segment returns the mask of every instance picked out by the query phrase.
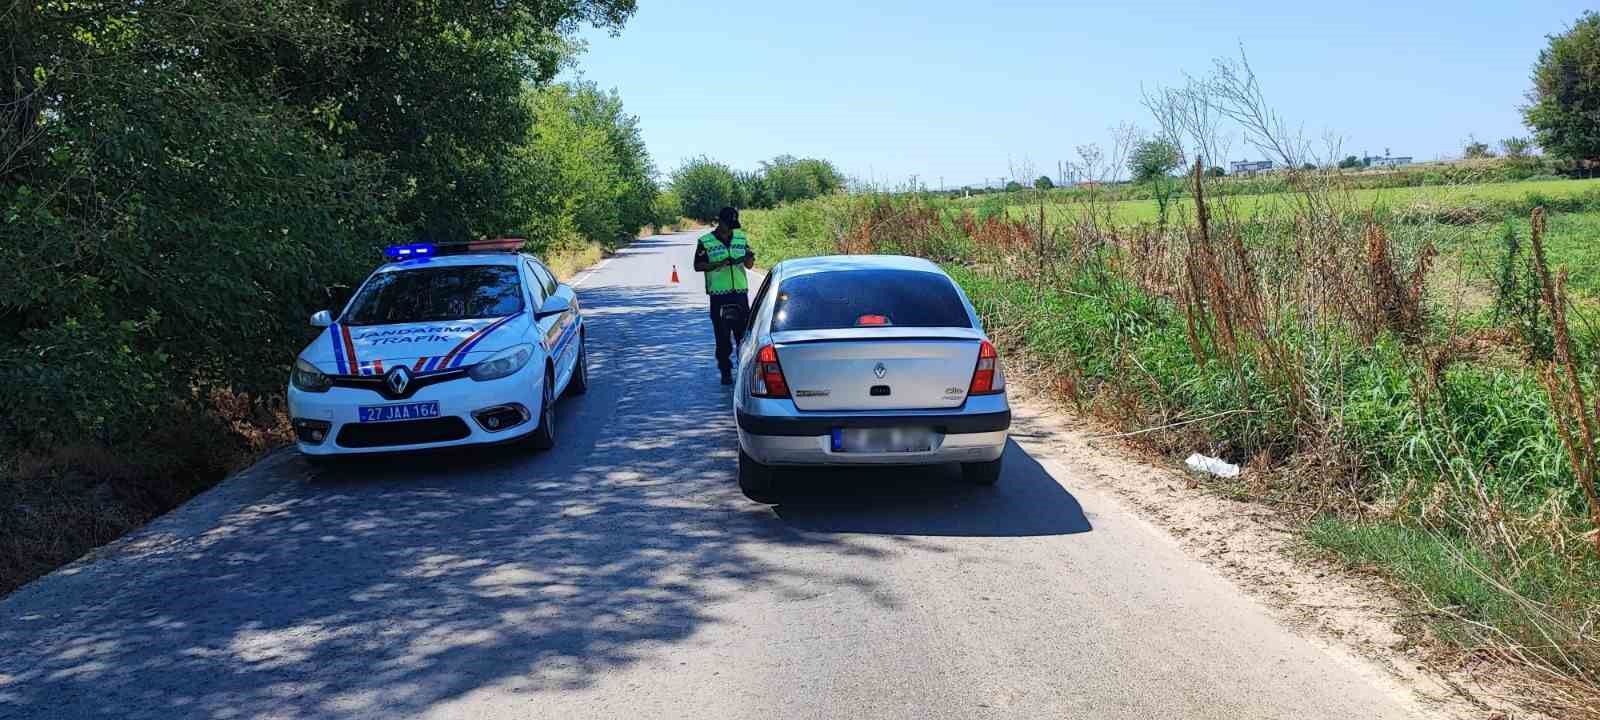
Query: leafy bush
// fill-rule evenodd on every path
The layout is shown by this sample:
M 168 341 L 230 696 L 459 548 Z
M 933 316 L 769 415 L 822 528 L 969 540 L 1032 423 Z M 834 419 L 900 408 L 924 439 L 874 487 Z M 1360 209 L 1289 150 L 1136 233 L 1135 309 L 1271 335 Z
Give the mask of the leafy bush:
M 732 168 L 703 156 L 687 161 L 671 174 L 671 189 L 678 197 L 685 217 L 708 222 L 714 220 L 722 207 L 736 205 L 738 201 L 738 180 Z
M 672 188 L 678 194 L 688 217 L 711 221 L 722 206 L 729 206 L 744 209 L 769 209 L 785 203 L 797 202 L 831 194 L 844 188 L 845 178 L 829 161 L 781 155 L 762 163 L 757 171 L 738 171 L 703 156 L 690 160 L 672 174 Z
M 684 215 L 683 207 L 680 199 L 676 192 L 670 191 L 661 191 L 657 196 L 653 206 L 653 219 L 652 224 L 658 227 L 665 227 L 677 223 Z
M 818 159 L 802 159 L 787 155 L 780 155 L 772 160 L 762 163 L 760 173 L 771 190 L 769 205 L 749 204 L 748 207 L 759 208 L 800 201 L 834 193 L 842 189 L 845 181 L 843 176 L 829 161 Z

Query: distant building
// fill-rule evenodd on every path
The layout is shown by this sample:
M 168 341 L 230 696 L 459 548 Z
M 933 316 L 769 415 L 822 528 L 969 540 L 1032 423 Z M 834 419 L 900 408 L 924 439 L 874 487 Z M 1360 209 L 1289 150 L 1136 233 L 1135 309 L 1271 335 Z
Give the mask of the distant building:
M 1414 163 L 1412 156 L 1404 156 L 1392 157 L 1387 155 L 1382 157 L 1376 156 L 1370 156 L 1363 159 L 1363 164 L 1369 167 L 1397 167 Z
M 1264 160 L 1260 161 L 1232 161 L 1230 164 L 1230 174 L 1236 175 L 1243 174 L 1254 174 L 1260 172 L 1267 172 L 1272 170 L 1275 164 L 1270 160 Z

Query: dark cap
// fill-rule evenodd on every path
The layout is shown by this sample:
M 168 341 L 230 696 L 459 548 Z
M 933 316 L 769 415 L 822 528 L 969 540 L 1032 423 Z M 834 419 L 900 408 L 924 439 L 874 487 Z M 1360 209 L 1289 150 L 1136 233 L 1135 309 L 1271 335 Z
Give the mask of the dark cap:
M 739 213 L 734 207 L 722 207 L 718 214 L 718 226 L 725 227 L 731 229 L 738 229 L 742 226 L 739 221 Z

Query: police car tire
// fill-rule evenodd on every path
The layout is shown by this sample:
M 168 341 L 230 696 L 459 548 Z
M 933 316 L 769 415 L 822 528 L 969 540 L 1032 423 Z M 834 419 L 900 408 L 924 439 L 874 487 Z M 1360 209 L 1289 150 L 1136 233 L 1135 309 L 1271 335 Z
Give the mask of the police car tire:
M 550 450 L 556 445 L 556 432 L 554 418 L 553 378 L 547 374 L 542 391 L 540 411 L 538 419 L 539 426 L 529 435 L 530 443 L 536 450 Z
M 773 468 L 757 462 L 741 449 L 738 458 L 738 476 L 740 489 L 747 498 L 758 503 L 776 503 L 776 474 Z
M 586 336 L 580 332 L 580 341 L 579 351 L 574 365 L 572 377 L 569 381 L 567 392 L 572 395 L 583 395 L 588 391 L 589 381 L 587 366 L 587 357 Z

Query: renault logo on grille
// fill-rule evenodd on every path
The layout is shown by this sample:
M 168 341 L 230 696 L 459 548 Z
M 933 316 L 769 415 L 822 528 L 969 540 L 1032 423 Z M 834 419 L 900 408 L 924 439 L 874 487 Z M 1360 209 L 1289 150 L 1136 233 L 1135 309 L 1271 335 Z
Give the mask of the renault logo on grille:
M 882 362 L 876 364 L 873 370 L 875 376 L 880 379 L 884 379 L 887 373 L 887 369 Z
M 404 394 L 412 379 L 410 371 L 404 366 L 397 366 L 388 372 L 385 378 L 385 382 L 391 391 L 396 395 Z

